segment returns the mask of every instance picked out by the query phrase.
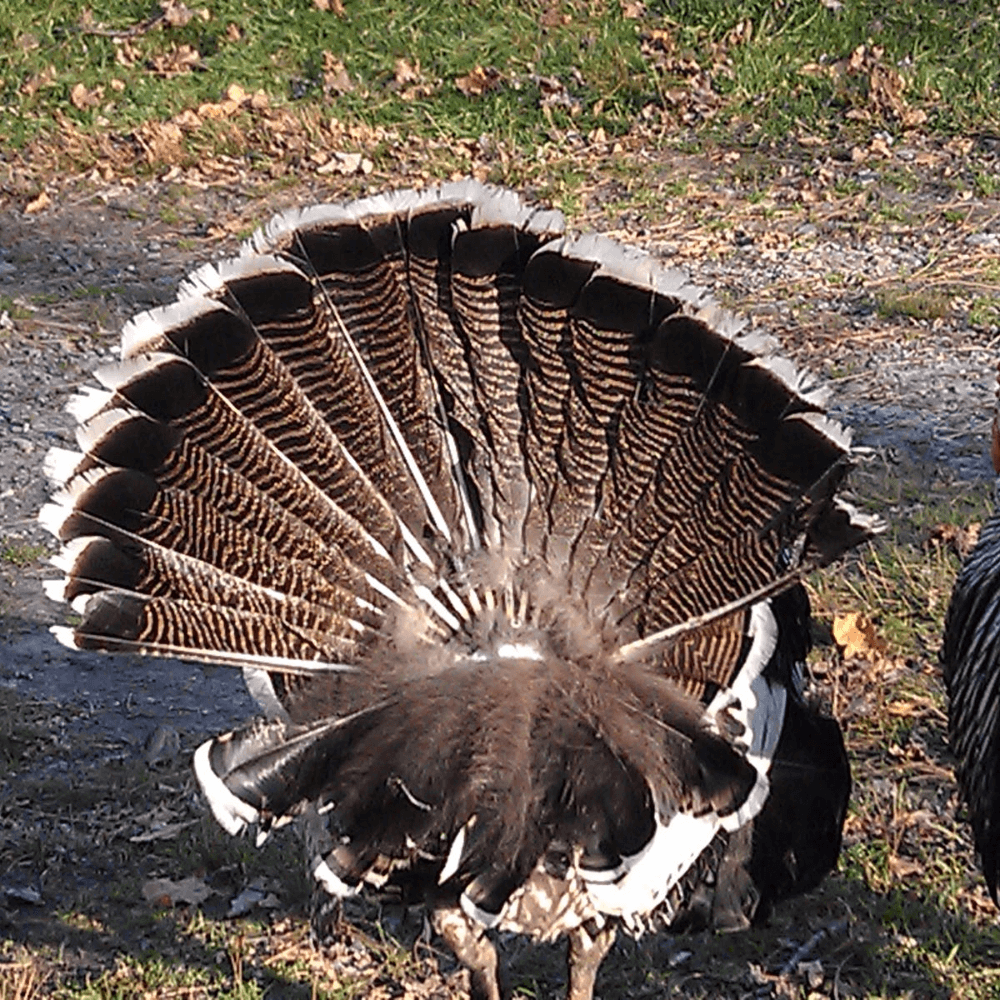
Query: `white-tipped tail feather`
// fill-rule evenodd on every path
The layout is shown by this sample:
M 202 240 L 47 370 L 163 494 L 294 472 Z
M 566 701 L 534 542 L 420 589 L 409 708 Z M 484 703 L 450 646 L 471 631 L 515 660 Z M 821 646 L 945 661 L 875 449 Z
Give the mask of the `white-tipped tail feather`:
M 194 770 L 217 821 L 233 835 L 256 823 L 261 836 L 306 811 L 325 831 L 308 850 L 310 872 L 329 893 L 343 899 L 367 884 L 425 897 L 484 997 L 500 993 L 483 926 L 550 937 L 565 933 L 593 957 L 573 972 L 581 1000 L 616 922 L 638 932 L 658 917 L 740 927 L 780 895 L 811 886 L 836 860 L 849 778 L 839 728 L 802 703 L 797 683 L 809 638 L 799 579 L 875 530 L 836 496 L 850 460 L 848 433 L 823 413 L 824 390 L 683 273 L 599 235 L 568 236 L 560 213 L 524 205 L 516 193 L 464 181 L 283 213 L 252 237 L 237 258 L 200 267 L 183 282 L 176 302 L 139 314 L 123 328 L 121 359 L 70 400 L 80 451 L 53 449 L 44 467 L 56 490 L 38 520 L 63 543 L 45 592 L 79 612 L 79 624 L 52 630 L 68 647 L 195 658 L 237 668 L 269 720 L 201 745 Z

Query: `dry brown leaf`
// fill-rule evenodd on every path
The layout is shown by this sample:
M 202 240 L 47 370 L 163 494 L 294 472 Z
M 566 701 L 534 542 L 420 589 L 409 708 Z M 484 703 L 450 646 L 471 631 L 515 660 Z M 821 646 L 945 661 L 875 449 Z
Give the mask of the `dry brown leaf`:
M 889 859 L 889 867 L 892 874 L 899 879 L 905 879 L 923 872 L 923 866 L 914 860 L 893 854 Z
M 847 62 L 847 67 L 850 72 L 858 72 L 864 64 L 866 55 L 866 46 L 862 44 L 857 47 L 852 53 Z
M 154 879 L 145 883 L 142 888 L 143 897 L 149 902 L 164 906 L 170 906 L 180 904 L 197 905 L 209 897 L 214 891 L 201 879 L 192 876 L 178 882 L 167 879 Z
M 104 88 L 99 86 L 90 91 L 83 83 L 78 83 L 71 88 L 70 95 L 70 100 L 73 105 L 80 110 L 84 110 L 98 105 L 102 99 L 104 94 Z
M 115 62 L 125 67 L 134 65 L 140 58 L 140 54 L 136 48 L 132 45 L 128 39 L 112 39 L 115 46 Z
M 906 128 L 912 128 L 925 123 L 928 117 L 924 109 L 912 107 L 905 98 L 907 83 L 898 70 L 882 61 L 884 50 L 879 46 L 868 47 L 862 45 L 857 47 L 846 61 L 836 64 L 831 73 L 836 76 L 842 73 L 862 75 L 868 78 L 864 101 L 866 106 L 852 108 L 847 111 L 847 118 L 869 121 L 873 115 L 886 119 L 894 118 Z
M 727 44 L 733 47 L 751 42 L 753 35 L 753 22 L 748 17 L 738 22 L 734 28 L 727 34 Z
M 645 4 L 639 0 L 620 0 L 620 8 L 622 16 L 627 19 L 638 19 L 646 12 Z
M 545 8 L 541 13 L 538 20 L 539 25 L 545 28 L 556 27 L 572 23 L 572 15 L 561 10 L 559 0 L 549 0 Z
M 503 85 L 503 78 L 499 71 L 493 67 L 483 67 L 477 64 L 469 73 L 464 76 L 455 79 L 455 85 L 460 92 L 467 96 L 480 96 L 498 89 Z
M 43 210 L 51 204 L 51 200 L 45 191 L 43 190 L 33 199 L 26 204 L 24 211 L 28 214 L 36 213 Z
M 359 153 L 334 152 L 329 160 L 317 169 L 317 173 L 325 175 L 335 173 L 347 176 L 357 173 L 370 174 L 373 169 L 373 162 Z
M 173 123 L 184 129 L 194 130 L 201 127 L 203 121 L 201 116 L 191 109 L 187 109 L 174 116 L 171 120 Z
M 328 51 L 323 51 L 323 78 L 324 90 L 328 93 L 332 92 L 341 94 L 350 92 L 354 89 L 354 85 L 342 61 Z
M 148 122 L 135 132 L 135 136 L 141 147 L 146 161 L 151 164 L 175 162 L 183 156 L 183 133 L 181 127 L 172 122 Z
M 346 13 L 342 0 L 313 0 L 314 7 L 321 11 L 334 13 L 337 17 L 344 17 Z
M 957 156 L 966 156 L 971 152 L 975 145 L 974 140 L 966 136 L 958 136 L 947 141 L 944 145 L 944 149 L 950 153 Z
M 981 522 L 972 522 L 966 527 L 950 524 L 939 524 L 932 528 L 925 543 L 925 547 L 947 547 L 957 554 L 960 559 L 964 561 L 975 547 L 977 543 L 981 526 Z
M 150 61 L 150 65 L 156 74 L 168 79 L 181 74 L 189 72 L 201 63 L 201 56 L 198 50 L 187 44 L 173 47 L 170 52 L 154 56 Z
M 887 651 L 887 645 L 883 639 L 877 635 L 873 624 L 867 620 L 862 612 L 850 612 L 834 618 L 832 630 L 835 641 L 841 649 L 844 659 L 849 659 L 857 657 L 873 660 Z
M 39 89 L 53 85 L 56 81 L 57 77 L 57 72 L 53 64 L 40 73 L 29 78 L 21 88 L 21 92 L 29 96 L 33 96 Z
M 183 27 L 187 25 L 195 15 L 181 0 L 160 0 L 160 7 L 163 13 L 163 22 L 172 27 Z
M 225 34 L 228 42 L 238 42 L 242 36 L 242 32 L 238 25 L 232 22 L 227 25 Z
M 395 61 L 394 68 L 394 82 L 400 86 L 417 81 L 420 77 L 420 67 L 419 60 L 416 61 L 416 65 L 412 66 L 405 58 L 399 58 Z

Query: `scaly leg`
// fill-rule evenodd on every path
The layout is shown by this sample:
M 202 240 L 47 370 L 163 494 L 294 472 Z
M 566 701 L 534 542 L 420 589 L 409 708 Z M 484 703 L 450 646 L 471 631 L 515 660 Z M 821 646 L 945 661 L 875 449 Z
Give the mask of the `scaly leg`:
M 458 906 L 434 909 L 431 918 L 435 930 L 452 950 L 458 959 L 470 972 L 470 1000 L 503 1000 L 507 993 L 501 989 L 501 978 L 496 950 L 483 929 L 475 924 Z
M 592 1000 L 596 977 L 599 966 L 615 941 L 616 929 L 615 924 L 610 922 L 593 936 L 583 926 L 569 932 L 568 962 L 569 984 L 567 1000 Z

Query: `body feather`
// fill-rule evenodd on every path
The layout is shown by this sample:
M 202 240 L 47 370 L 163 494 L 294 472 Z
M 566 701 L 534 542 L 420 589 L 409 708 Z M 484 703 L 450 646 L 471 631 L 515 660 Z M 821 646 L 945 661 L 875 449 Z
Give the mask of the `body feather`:
M 941 657 L 949 698 L 949 730 L 952 749 L 957 760 L 956 776 L 969 812 L 976 846 L 991 895 L 996 902 L 1000 885 L 1000 688 L 1000 517 L 994 515 L 982 526 L 977 543 L 961 570 L 953 590 L 946 618 Z

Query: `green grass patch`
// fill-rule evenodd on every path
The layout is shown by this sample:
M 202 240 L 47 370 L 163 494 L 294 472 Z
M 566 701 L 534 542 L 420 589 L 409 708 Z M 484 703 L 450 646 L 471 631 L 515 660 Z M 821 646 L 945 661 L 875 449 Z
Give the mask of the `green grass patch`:
M 939 291 L 911 291 L 904 288 L 893 288 L 889 287 L 876 293 L 875 302 L 879 317 L 891 319 L 900 317 L 921 320 L 931 320 L 947 316 L 951 307 L 951 294 Z
M 22 301 L 16 300 L 10 296 L 6 295 L 0 295 L 0 314 L 6 312 L 13 321 L 29 319 L 33 314 L 31 309 L 24 305 Z
M 159 10 L 137 0 L 111 0 L 95 9 L 78 0 L 39 5 L 0 0 L 0 131 L 14 150 L 61 139 L 70 160 L 99 162 L 115 153 L 147 161 L 253 151 L 261 164 L 288 154 L 273 129 L 257 128 L 259 116 L 289 111 L 306 133 L 333 117 L 347 125 L 344 146 L 363 145 L 378 158 L 389 146 L 415 139 L 443 146 L 456 170 L 467 166 L 469 141 L 530 155 L 550 142 L 599 128 L 612 137 L 637 126 L 669 142 L 693 127 L 716 138 L 754 143 L 761 136 L 855 134 L 916 128 L 948 133 L 987 130 L 1000 122 L 1000 14 L 984 0 L 955 5 L 919 0 L 890 4 L 859 0 L 834 11 L 812 0 L 725 2 L 694 0 L 627 5 L 609 0 L 498 0 L 492 4 L 390 0 L 346 4 L 341 16 L 301 0 L 278 7 L 225 0 L 192 9 L 190 18 L 157 18 Z M 223 101 L 232 84 L 265 97 L 213 116 L 199 110 Z M 170 134 L 143 134 L 145 125 L 177 120 Z M 995 178 L 984 174 L 976 183 L 982 191 L 995 188 Z M 494 179 L 518 180 L 505 162 Z M 352 125 L 381 132 L 381 137 L 352 132 Z
M 1000 325 L 1000 295 L 996 296 L 979 296 L 973 299 L 969 309 L 968 320 L 970 326 L 983 329 L 990 329 Z
M 33 544 L 16 540 L 6 540 L 0 547 L 0 560 L 18 567 L 28 566 L 42 558 L 47 554 L 48 550 L 44 545 Z

